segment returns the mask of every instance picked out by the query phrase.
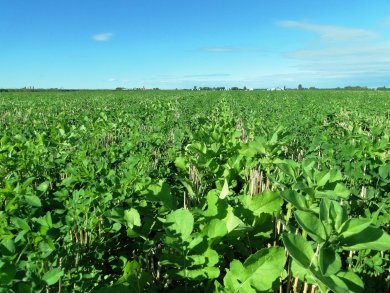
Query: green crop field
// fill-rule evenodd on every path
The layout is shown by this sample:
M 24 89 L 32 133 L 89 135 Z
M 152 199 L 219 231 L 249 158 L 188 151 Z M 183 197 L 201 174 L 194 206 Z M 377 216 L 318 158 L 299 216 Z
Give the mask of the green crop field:
M 390 176 L 389 153 L 390 117 L 390 91 L 348 91 L 302 90 L 297 91 L 95 91 L 53 92 L 18 92 L 0 93 L 0 292 L 329 292 L 390 292 L 390 239 Z

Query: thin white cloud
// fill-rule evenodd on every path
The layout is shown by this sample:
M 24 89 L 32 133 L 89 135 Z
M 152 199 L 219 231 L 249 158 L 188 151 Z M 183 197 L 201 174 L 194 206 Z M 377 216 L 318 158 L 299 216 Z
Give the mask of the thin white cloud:
M 295 66 L 298 70 L 309 73 L 312 72 L 322 73 L 337 74 L 342 74 L 350 76 L 359 75 L 374 76 L 379 75 L 390 75 L 390 62 L 380 63 L 379 62 L 369 63 L 362 62 L 357 64 L 355 63 L 351 63 L 345 62 L 340 68 L 340 64 L 336 62 L 328 62 L 316 63 L 306 63 Z
M 341 59 L 342 62 L 349 61 L 353 61 L 359 63 L 363 62 L 367 63 L 374 62 L 390 62 L 390 42 L 381 42 L 383 43 L 371 44 L 361 44 L 358 46 L 328 47 L 319 49 L 305 49 L 292 51 L 286 53 L 286 56 L 291 58 L 305 60 L 328 60 Z
M 91 37 L 94 41 L 105 42 L 103 41 L 108 41 L 112 38 L 113 34 L 114 33 L 109 32 L 105 32 L 105 33 L 96 34 Z
M 323 41 L 346 41 L 367 39 L 371 39 L 377 37 L 378 35 L 376 32 L 365 29 L 348 27 L 331 25 L 323 25 L 315 24 L 307 22 L 287 20 L 275 22 L 279 27 L 295 29 L 311 32 L 318 34 Z
M 379 34 L 370 30 L 358 28 L 327 25 L 320 25 L 307 22 L 303 22 L 286 20 L 278 22 L 277 25 L 281 27 L 301 30 L 317 34 L 323 42 L 317 44 L 317 48 L 309 48 L 311 47 L 288 51 L 282 54 L 285 58 L 296 64 L 288 66 L 290 71 L 298 77 L 314 83 L 326 83 L 327 80 L 332 81 L 366 83 L 375 84 L 375 80 L 383 80 L 390 77 L 390 56 L 388 53 L 390 50 L 390 42 L 384 39 L 380 39 L 372 40 L 380 36 Z
M 290 66 L 290 70 L 301 78 L 311 82 L 326 83 L 326 80 L 333 80 L 347 83 L 352 81 L 357 84 L 366 85 L 375 85 L 379 82 L 390 78 L 390 56 L 388 53 L 390 50 L 390 42 L 373 43 L 369 42 L 361 43 L 357 46 L 348 45 L 335 47 L 336 46 L 313 49 L 315 48 L 309 48 L 287 52 L 283 55 L 292 61 L 300 61 L 300 62 Z

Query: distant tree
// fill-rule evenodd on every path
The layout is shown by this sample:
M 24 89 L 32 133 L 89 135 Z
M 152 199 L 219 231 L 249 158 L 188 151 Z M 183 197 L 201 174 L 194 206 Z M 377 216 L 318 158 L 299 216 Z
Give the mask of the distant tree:
M 245 86 L 244 85 L 243 90 L 247 90 L 247 87 Z
M 124 88 L 122 87 L 117 87 L 116 90 L 124 90 Z
M 300 83 L 298 86 L 298 90 L 302 90 L 303 88 L 303 87 Z
M 344 89 L 351 90 L 366 90 L 369 88 L 366 86 L 345 86 Z

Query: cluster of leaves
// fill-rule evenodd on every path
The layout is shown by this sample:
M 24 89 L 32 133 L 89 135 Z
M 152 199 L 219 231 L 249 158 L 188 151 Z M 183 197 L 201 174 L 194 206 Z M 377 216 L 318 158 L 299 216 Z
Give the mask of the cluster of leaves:
M 235 292 L 284 291 L 315 290 L 340 292 L 385 291 L 389 289 L 388 269 L 390 262 L 389 207 L 389 122 L 379 106 L 362 108 L 368 97 L 354 93 L 346 99 L 338 92 L 328 93 L 327 108 L 320 92 L 287 96 L 283 93 L 265 93 L 259 98 L 257 93 L 223 93 L 163 92 L 129 93 L 106 93 L 103 100 L 100 92 L 83 92 L 79 98 L 74 93 L 60 94 L 53 100 L 51 94 L 9 93 L 0 95 L 0 288 L 10 292 L 63 291 L 133 292 L 166 290 L 179 292 L 186 291 Z M 386 107 L 385 93 L 370 98 Z

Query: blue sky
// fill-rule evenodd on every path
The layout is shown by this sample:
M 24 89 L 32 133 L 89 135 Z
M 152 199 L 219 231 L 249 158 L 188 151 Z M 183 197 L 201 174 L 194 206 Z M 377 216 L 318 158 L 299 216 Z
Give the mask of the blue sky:
M 299 84 L 306 86 L 331 87 L 351 85 L 390 86 L 390 0 L 367 1 L 363 0 L 348 1 L 322 0 L 311 1 L 209 0 L 188 1 L 184 0 L 134 0 L 0 0 L 0 88 L 8 87 L 17 88 L 25 86 L 75 88 L 155 87 L 164 88 L 191 88 L 195 86 L 244 86 L 256 88 L 284 86 L 295 87 Z

